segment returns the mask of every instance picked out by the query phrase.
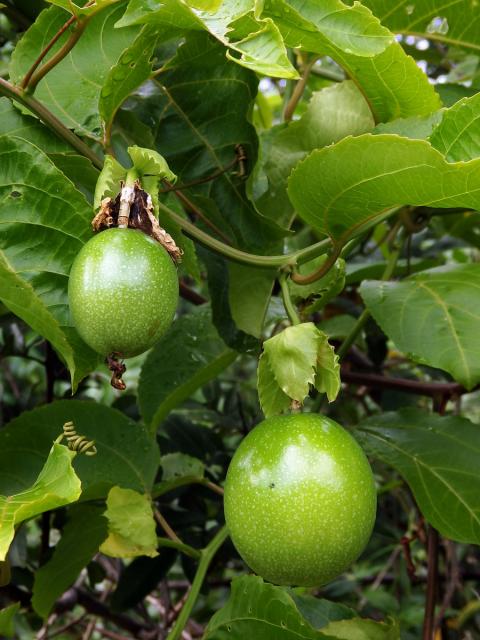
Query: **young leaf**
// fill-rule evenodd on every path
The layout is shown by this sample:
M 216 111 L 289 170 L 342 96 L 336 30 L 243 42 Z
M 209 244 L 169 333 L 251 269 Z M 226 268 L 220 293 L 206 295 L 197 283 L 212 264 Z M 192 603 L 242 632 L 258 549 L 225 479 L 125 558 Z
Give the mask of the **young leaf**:
M 263 346 L 264 350 L 264 356 L 267 360 L 277 383 L 281 390 L 287 395 L 298 402 L 302 402 L 308 394 L 310 386 L 314 384 L 318 349 L 318 340 L 317 331 L 313 323 L 303 323 L 285 329 L 279 334 L 265 341 Z
M 139 402 L 142 414 L 153 432 L 170 411 L 186 399 L 197 389 L 216 376 L 236 359 L 237 354 L 223 344 L 211 322 L 211 315 L 209 307 L 202 307 L 195 312 L 178 319 L 150 352 L 142 368 L 139 385 Z
M 290 408 L 291 402 L 291 398 L 281 389 L 276 380 L 266 355 L 263 352 L 259 360 L 257 374 L 257 385 L 260 405 L 266 418 L 286 412 Z
M 127 171 L 114 157 L 110 155 L 105 156 L 104 164 L 96 185 L 94 201 L 94 209 L 97 210 L 100 206 L 103 199 L 107 197 L 115 199 L 120 190 L 120 182 L 125 179 Z
M 227 50 L 227 58 L 241 65 L 258 73 L 273 77 L 278 77 L 290 79 L 295 79 L 299 77 L 298 73 L 289 60 L 283 40 L 278 29 L 273 21 L 267 18 L 262 23 L 262 28 L 258 31 L 253 32 L 243 39 L 234 43 L 230 43 L 230 50 L 240 54 L 240 58 Z
M 321 393 L 326 393 L 329 402 L 333 402 L 336 398 L 341 388 L 340 371 L 340 367 L 339 360 L 332 345 L 329 344 L 327 335 L 317 329 L 318 341 L 317 364 L 315 382 L 315 388 Z
M 152 486 L 158 467 L 160 457 L 158 449 L 141 425 L 134 423 L 118 411 L 98 403 L 64 399 L 24 413 L 0 430 L 0 492 L 4 494 L 20 492 L 33 483 L 48 452 L 52 442 L 61 432 L 63 423 L 72 420 L 78 433 L 95 440 L 98 453 L 95 457 L 77 456 L 74 462 L 75 469 L 82 482 L 82 499 L 93 499 L 105 497 L 112 486 L 117 484 L 142 492 L 148 491 Z
M 151 557 L 158 556 L 157 545 L 156 527 L 150 498 L 145 494 L 140 494 L 132 490 L 119 487 L 112 487 L 107 497 L 107 509 L 104 514 L 108 522 L 108 538 L 101 544 L 100 551 L 112 557 L 129 558 L 145 555 Z
M 140 175 L 146 174 L 148 175 L 152 175 L 161 179 L 165 178 L 172 182 L 176 181 L 176 175 L 171 171 L 165 158 L 156 151 L 151 149 L 146 149 L 135 145 L 128 148 L 128 152 L 133 163 L 134 168 L 138 171 Z
M 409 139 L 387 134 L 376 135 L 366 134 L 355 138 L 349 137 L 330 147 L 313 152 L 295 168 L 291 176 L 288 189 L 290 198 L 300 216 L 317 230 L 330 236 L 334 241 L 342 243 L 390 215 L 392 208 L 405 204 L 417 206 L 477 208 L 478 204 L 478 192 L 480 188 L 480 158 L 468 162 L 450 163 L 426 141 Z
M 369 454 L 391 465 L 399 471 L 411 488 L 422 514 L 444 536 L 459 542 L 480 544 L 480 477 L 478 473 L 478 458 L 480 450 L 480 434 L 478 426 L 463 418 L 453 416 L 441 417 L 414 409 L 406 409 L 399 412 L 372 417 L 361 423 L 355 433 Z
M 391 282 L 365 281 L 359 289 L 367 307 L 383 330 L 403 352 L 415 361 L 445 370 L 469 390 L 480 381 L 480 340 L 476 322 L 480 319 L 480 305 L 477 293 L 480 286 L 480 265 L 466 264 L 435 268 L 414 275 L 401 282 Z
M 102 134 L 101 121 L 98 108 L 100 92 L 110 70 L 116 63 L 122 53 L 134 40 L 140 30 L 137 26 L 115 30 L 114 25 L 123 11 L 123 3 L 116 3 L 91 18 L 83 34 L 70 53 L 41 80 L 35 89 L 35 97 L 67 126 L 84 135 L 93 136 L 100 139 Z M 56 7 L 51 7 L 42 12 L 35 22 L 25 33 L 16 47 L 11 59 L 10 74 L 14 83 L 20 83 L 23 77 L 41 52 L 65 23 L 68 16 L 64 11 Z M 45 62 L 64 44 L 69 34 L 67 30 L 45 57 Z M 69 12 L 72 4 L 67 1 Z M 92 68 L 95 72 L 92 78 Z M 95 9 L 99 8 L 96 2 Z
M 261 407 L 266 417 L 286 411 L 293 400 L 302 404 L 309 391 L 311 386 L 315 386 L 320 393 L 326 393 L 330 402 L 336 398 L 340 389 L 340 370 L 338 359 L 325 334 L 317 329 L 312 322 L 287 327 L 279 334 L 265 341 L 258 368 L 258 390 Z
M 69 509 L 69 519 L 63 531 L 61 539 L 55 547 L 52 557 L 35 574 L 33 589 L 32 605 L 35 611 L 43 618 L 47 617 L 56 601 L 75 581 L 83 568 L 87 565 L 98 551 L 101 544 L 107 536 L 107 521 L 103 516 L 103 507 L 92 505 L 79 505 Z
M 0 560 L 4 561 L 14 534 L 15 526 L 25 520 L 42 513 L 76 501 L 81 495 L 81 483 L 72 466 L 72 460 L 76 454 L 63 445 L 54 443 L 43 467 L 34 483 L 29 487 L 20 493 L 6 497 L 0 495 Z

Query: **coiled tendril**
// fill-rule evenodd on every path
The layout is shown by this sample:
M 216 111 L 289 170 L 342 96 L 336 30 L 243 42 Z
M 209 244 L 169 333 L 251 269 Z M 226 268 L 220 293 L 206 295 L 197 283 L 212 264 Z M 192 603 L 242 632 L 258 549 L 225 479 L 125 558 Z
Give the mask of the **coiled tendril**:
M 63 426 L 63 435 L 67 440 L 69 449 L 79 453 L 83 453 L 88 456 L 96 455 L 97 451 L 95 444 L 95 440 L 87 440 L 83 435 L 78 435 L 75 429 L 74 423 L 70 421 L 65 423 Z

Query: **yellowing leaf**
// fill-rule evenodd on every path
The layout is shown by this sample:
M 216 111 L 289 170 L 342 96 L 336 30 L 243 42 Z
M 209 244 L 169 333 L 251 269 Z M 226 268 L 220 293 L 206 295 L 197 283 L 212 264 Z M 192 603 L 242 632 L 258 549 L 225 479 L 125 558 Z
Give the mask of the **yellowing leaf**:
M 81 495 L 81 483 L 74 470 L 71 463 L 76 454 L 63 445 L 55 443 L 52 448 L 43 468 L 34 484 L 23 492 L 8 497 L 0 496 L 0 560 L 4 560 L 14 536 L 15 525 L 39 514 L 76 501 Z
M 107 509 L 104 515 L 108 521 L 109 537 L 101 544 L 100 551 L 108 556 L 127 558 L 145 555 L 151 557 L 158 556 L 157 547 L 156 527 L 150 497 L 145 494 L 140 494 L 132 490 L 116 486 L 111 489 L 107 498 Z

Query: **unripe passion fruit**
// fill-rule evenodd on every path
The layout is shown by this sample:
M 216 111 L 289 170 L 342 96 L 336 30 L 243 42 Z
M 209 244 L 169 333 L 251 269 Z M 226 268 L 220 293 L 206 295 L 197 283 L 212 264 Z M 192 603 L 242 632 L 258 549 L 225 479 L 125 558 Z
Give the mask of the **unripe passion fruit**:
M 140 231 L 132 229 L 112 228 L 100 233 L 87 242 L 76 257 L 71 270 L 68 291 L 70 308 L 74 324 L 83 340 L 96 351 L 105 356 L 112 354 L 125 358 L 140 354 L 150 348 L 165 332 L 172 322 L 178 302 L 178 281 L 177 270 L 166 250 L 154 240 Z
M 261 423 L 242 441 L 231 462 L 226 479 L 224 504 L 226 521 L 233 543 L 244 560 L 254 571 L 269 581 L 283 585 L 318 586 L 331 580 L 345 570 L 358 556 L 366 545 L 372 532 L 376 511 L 376 493 L 371 468 L 360 446 L 340 425 L 325 417 L 314 414 L 294 414 L 270 418 Z

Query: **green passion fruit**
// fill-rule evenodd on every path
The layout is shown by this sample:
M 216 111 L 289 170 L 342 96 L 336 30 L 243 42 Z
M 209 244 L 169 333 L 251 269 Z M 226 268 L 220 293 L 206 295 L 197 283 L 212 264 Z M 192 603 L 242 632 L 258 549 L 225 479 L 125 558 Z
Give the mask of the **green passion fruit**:
M 118 228 L 112 228 L 98 234 L 85 244 L 75 259 L 70 272 L 68 292 L 70 310 L 74 324 L 83 340 L 99 354 L 106 356 L 113 354 L 118 357 L 125 358 L 137 355 L 149 349 L 165 332 L 172 322 L 178 302 L 179 290 L 177 270 L 167 251 L 157 242 L 139 230 Z
M 360 554 L 370 538 L 376 516 L 376 490 L 370 465 L 362 449 L 347 431 L 334 421 L 316 414 L 294 414 L 269 418 L 253 429 L 241 443 L 230 464 L 226 478 L 224 503 L 226 522 L 233 542 L 240 555 L 250 568 L 268 581 L 281 585 L 318 586 L 330 581 L 344 571 Z

